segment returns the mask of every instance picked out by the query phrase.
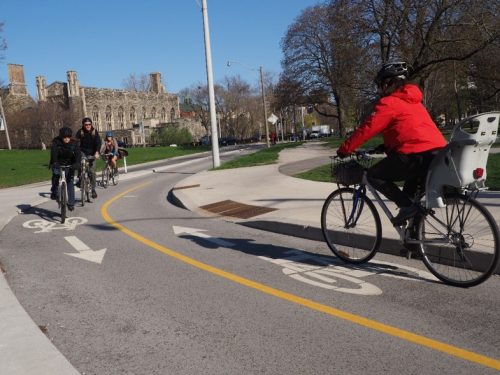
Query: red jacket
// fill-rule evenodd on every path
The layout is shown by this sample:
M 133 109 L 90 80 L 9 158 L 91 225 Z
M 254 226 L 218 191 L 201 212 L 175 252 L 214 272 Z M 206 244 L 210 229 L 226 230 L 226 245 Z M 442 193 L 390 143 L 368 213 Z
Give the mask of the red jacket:
M 405 84 L 389 95 L 381 98 L 375 107 L 374 111 L 368 118 L 339 148 L 339 153 L 350 154 L 367 141 L 379 133 L 383 136 L 386 152 L 393 152 L 405 154 L 417 153 L 444 147 L 448 144 L 421 102 L 423 97 L 422 93 L 416 84 Z

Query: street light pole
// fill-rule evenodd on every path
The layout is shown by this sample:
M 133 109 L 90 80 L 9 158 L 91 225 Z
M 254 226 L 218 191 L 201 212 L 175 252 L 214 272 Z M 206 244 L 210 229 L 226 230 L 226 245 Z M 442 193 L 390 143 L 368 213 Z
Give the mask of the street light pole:
M 266 134 L 266 143 L 268 148 L 270 147 L 269 132 L 268 122 L 267 117 L 267 113 L 265 95 L 265 91 L 263 77 L 262 66 L 260 66 L 259 70 L 260 74 L 261 92 L 262 96 L 264 119 Z
M 212 145 L 213 167 L 216 168 L 220 166 L 219 148 L 215 104 L 215 98 L 213 80 L 211 51 L 209 30 L 207 8 L 206 0 L 202 0 L 202 9 L 204 29 L 205 52 L 206 60 L 207 80 L 209 96 L 210 116 L 211 119 Z

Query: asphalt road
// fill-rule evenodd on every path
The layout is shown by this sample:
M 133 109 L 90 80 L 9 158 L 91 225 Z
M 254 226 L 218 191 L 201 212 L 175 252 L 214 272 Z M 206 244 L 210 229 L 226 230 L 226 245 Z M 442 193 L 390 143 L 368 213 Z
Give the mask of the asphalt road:
M 16 217 L 3 230 L 0 254 L 10 285 L 23 306 L 56 346 L 82 374 L 437 374 L 497 374 L 487 363 L 500 357 L 500 326 L 498 293 L 500 278 L 496 276 L 476 288 L 460 289 L 434 282 L 420 261 L 379 254 L 371 263 L 360 268 L 349 268 L 337 262 L 323 243 L 256 230 L 218 219 L 202 217 L 173 205 L 167 200 L 170 189 L 186 176 L 209 167 L 207 160 L 157 169 L 99 192 L 98 201 L 75 210 L 66 228 L 56 223 L 55 202 L 49 202 Z

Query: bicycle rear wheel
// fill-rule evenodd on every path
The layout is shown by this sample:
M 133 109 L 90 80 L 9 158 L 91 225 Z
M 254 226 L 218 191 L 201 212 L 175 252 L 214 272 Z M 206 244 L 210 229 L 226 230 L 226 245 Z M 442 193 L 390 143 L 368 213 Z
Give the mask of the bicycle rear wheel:
M 63 181 L 60 185 L 60 192 L 59 190 L 61 217 L 61 223 L 64 223 L 66 218 L 67 200 L 67 187 L 66 182 Z
M 361 263 L 369 261 L 376 253 L 381 243 L 382 231 L 380 218 L 373 203 L 365 194 L 361 194 L 353 188 L 340 188 L 329 195 L 323 206 L 321 217 L 321 222 L 322 230 L 326 243 L 334 254 L 346 262 L 351 263 Z
M 431 213 L 423 217 L 418 224 L 418 234 L 419 240 L 424 241 L 420 245 L 424 263 L 431 273 L 447 284 L 460 287 L 469 287 L 477 285 L 483 282 L 494 272 L 498 265 L 500 253 L 500 240 L 498 228 L 494 219 L 488 210 L 481 204 L 471 197 L 458 193 L 453 193 L 445 197 L 446 208 L 434 208 Z
M 101 183 L 103 188 L 107 188 L 109 184 L 109 169 L 106 165 L 102 172 L 102 178 Z

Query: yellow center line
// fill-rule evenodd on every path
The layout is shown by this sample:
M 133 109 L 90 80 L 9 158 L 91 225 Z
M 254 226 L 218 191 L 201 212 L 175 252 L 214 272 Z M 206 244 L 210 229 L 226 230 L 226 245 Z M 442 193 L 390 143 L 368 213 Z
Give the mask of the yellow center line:
M 477 363 L 500 371 L 500 360 L 492 358 L 463 349 L 404 330 L 325 305 L 291 294 L 251 280 L 209 265 L 172 250 L 146 238 L 137 233 L 114 221 L 108 213 L 108 207 L 114 202 L 120 198 L 136 190 L 142 188 L 151 183 L 145 183 L 127 190 L 117 195 L 104 203 L 101 209 L 101 215 L 108 223 L 130 237 L 162 253 L 205 271 L 259 291 L 288 301 L 365 327 L 426 347 L 463 359 L 468 361 Z

